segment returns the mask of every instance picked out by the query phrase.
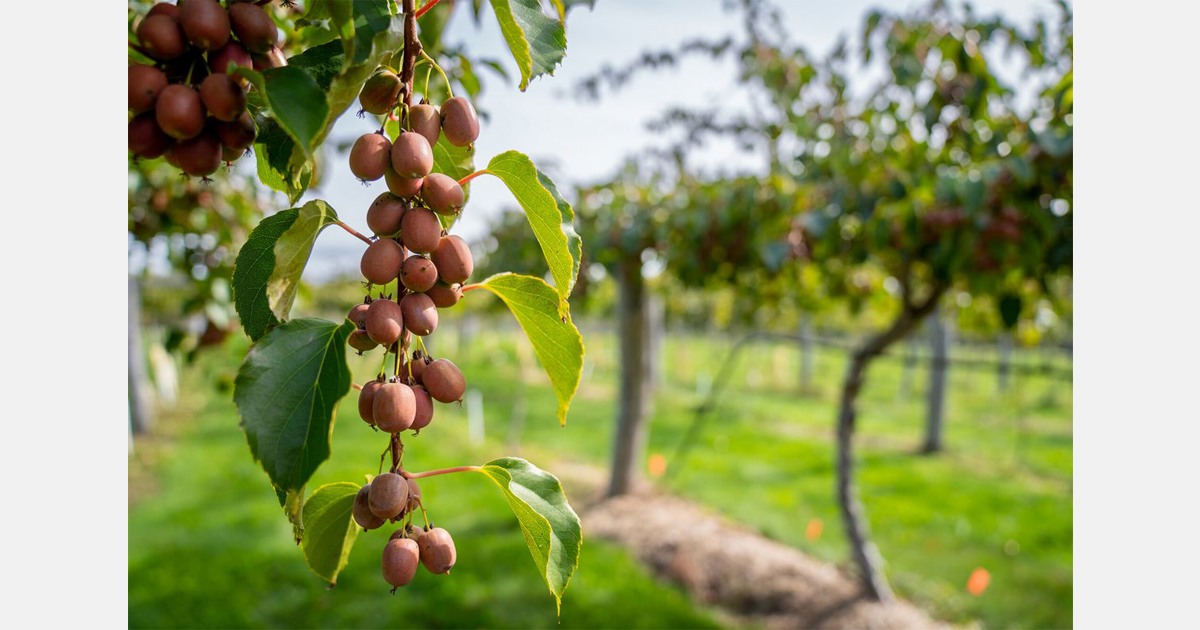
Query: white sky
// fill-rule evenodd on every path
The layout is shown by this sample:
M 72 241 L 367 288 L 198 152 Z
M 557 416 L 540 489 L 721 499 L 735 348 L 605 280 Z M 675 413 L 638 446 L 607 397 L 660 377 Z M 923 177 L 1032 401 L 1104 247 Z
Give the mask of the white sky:
M 477 144 L 476 165 L 482 168 L 492 156 L 512 148 L 529 155 L 567 194 L 571 184 L 595 180 L 613 172 L 626 157 L 665 140 L 646 131 L 643 125 L 671 106 L 704 107 L 721 98 L 732 111 L 745 104 L 735 84 L 733 63 L 714 64 L 711 58 L 696 56 L 672 68 L 645 72 L 616 92 L 606 91 L 599 102 L 580 101 L 568 94 L 574 86 L 607 64 L 622 65 L 644 51 L 676 48 L 681 42 L 698 37 L 714 40 L 730 35 L 740 36 L 740 13 L 725 9 L 721 0 L 599 0 L 591 12 L 585 7 L 572 10 L 567 23 L 568 53 L 554 76 L 535 79 L 523 94 L 514 82 L 506 83 L 490 70 L 477 67 L 485 87 L 479 103 L 492 117 L 483 124 Z M 827 51 L 842 32 L 852 35 L 859 30 L 865 12 L 872 7 L 903 9 L 921 6 L 924 2 L 850 0 L 837 2 L 780 1 L 789 38 L 817 54 Z M 371 201 L 387 188 L 381 180 L 366 188 L 354 179 L 343 158 L 335 157 L 323 188 L 310 191 L 305 199 L 321 197 L 331 204 L 345 221 L 365 232 L 365 212 Z M 477 30 L 466 5 L 455 8 L 446 41 L 466 44 L 473 58 L 499 58 L 514 76 L 517 72 L 489 9 Z M 318 240 L 304 278 L 314 281 L 357 269 L 362 244 L 343 232 L 332 229 Z M 487 217 L 514 203 L 506 188 L 494 178 L 482 177 L 473 181 L 472 197 L 455 231 L 471 241 L 483 235 Z M 1038 13 L 1054 15 L 1056 11 L 1049 0 L 991 0 L 974 3 L 979 14 L 1002 12 L 1020 25 Z M 728 145 L 713 145 L 699 163 L 757 169 L 760 162 Z M 348 141 L 371 130 L 374 123 L 356 118 L 350 113 L 340 119 L 330 137 Z

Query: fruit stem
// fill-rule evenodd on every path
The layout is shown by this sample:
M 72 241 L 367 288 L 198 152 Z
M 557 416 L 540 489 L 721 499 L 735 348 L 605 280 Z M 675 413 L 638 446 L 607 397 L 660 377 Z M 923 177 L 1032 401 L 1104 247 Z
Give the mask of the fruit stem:
M 495 174 L 490 171 L 486 169 L 483 169 L 472 173 L 459 180 L 458 183 L 460 186 L 464 186 L 472 180 L 479 176 L 486 174 Z
M 431 64 L 426 73 L 426 77 L 424 83 L 424 90 L 422 93 L 424 99 L 429 100 L 429 85 L 432 72 L 434 66 Z
M 358 238 L 368 245 L 369 245 L 373 242 L 367 237 L 358 232 L 343 222 L 337 220 L 336 224 L 340 227 L 345 230 L 349 233 Z
M 483 288 L 483 283 L 474 283 L 472 284 L 461 286 L 461 290 L 464 294 L 468 292 L 476 289 Z
M 426 530 L 430 529 L 430 523 L 427 512 L 426 508 L 424 506 L 422 501 L 418 498 L 418 506 L 420 507 L 423 519 L 425 523 L 425 528 Z
M 383 470 L 384 463 L 386 458 L 391 451 L 391 443 L 389 440 L 389 444 L 381 454 L 378 468 L 376 477 L 377 476 L 382 474 Z
M 482 472 L 482 466 L 459 466 L 448 468 L 438 469 L 416 473 L 405 471 L 400 471 L 401 476 L 410 479 L 416 479 L 460 472 Z
M 191 86 L 191 81 L 196 64 L 196 60 L 199 58 L 194 58 L 189 65 L 187 74 L 184 81 L 185 85 Z
M 449 79 L 441 67 L 421 48 L 420 53 L 422 59 L 426 60 L 431 64 L 433 68 L 437 69 L 439 73 L 442 77 L 445 83 L 449 98 L 453 98 L 453 91 Z
M 400 468 L 400 464 L 402 460 L 403 452 L 403 445 L 400 437 L 400 433 L 393 433 L 391 436 L 390 449 L 392 456 L 392 468 L 398 472 Z
M 384 377 L 386 376 L 386 370 L 388 354 L 388 347 L 385 346 L 383 360 L 379 369 L 379 373 L 377 379 L 381 376 Z
M 391 369 L 392 376 L 396 376 L 396 380 L 400 380 L 400 360 L 401 356 L 406 356 L 408 353 L 408 348 L 405 344 L 401 343 L 399 348 L 396 349 L 396 365 Z M 401 336 L 403 336 L 403 332 L 401 332 Z
M 440 0 L 430 0 L 426 4 L 416 11 L 415 18 L 419 18 L 440 2 Z

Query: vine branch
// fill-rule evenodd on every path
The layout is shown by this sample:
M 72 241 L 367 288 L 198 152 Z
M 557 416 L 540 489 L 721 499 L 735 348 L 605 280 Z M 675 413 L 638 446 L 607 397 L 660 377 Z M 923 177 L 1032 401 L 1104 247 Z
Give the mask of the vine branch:
M 482 466 L 459 466 L 457 467 L 438 469 L 416 473 L 405 471 L 400 471 L 400 474 L 407 479 L 416 479 L 460 472 L 482 472 Z
M 352 235 L 358 238 L 368 245 L 372 243 L 371 239 L 365 236 L 343 222 L 341 221 L 337 221 L 336 224 L 340 227 L 345 230 Z
M 490 171 L 486 169 L 481 169 L 470 174 L 459 180 L 458 183 L 460 186 L 464 186 L 471 181 L 476 178 L 482 175 L 487 174 L 495 174 Z
M 421 17 L 440 2 L 440 0 L 431 0 L 415 12 L 415 18 L 419 18 Z
M 412 103 L 415 63 L 421 52 L 421 45 L 416 32 L 416 20 L 417 16 L 415 6 L 416 0 L 403 0 L 403 6 L 404 22 L 403 29 L 404 45 L 400 77 L 402 84 L 402 90 L 403 102 L 406 107 L 411 107 Z
M 400 433 L 392 433 L 390 439 L 390 448 L 393 470 L 399 470 L 403 451 L 403 445 L 400 437 Z

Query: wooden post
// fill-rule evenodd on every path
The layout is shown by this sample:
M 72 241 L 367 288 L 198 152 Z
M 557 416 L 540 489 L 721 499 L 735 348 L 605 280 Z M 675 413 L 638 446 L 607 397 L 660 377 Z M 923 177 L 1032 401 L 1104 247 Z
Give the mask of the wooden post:
M 153 422 L 147 365 L 142 339 L 140 286 L 135 276 L 129 276 L 128 288 L 128 379 L 129 415 L 131 431 L 135 434 L 143 434 L 151 428 Z
M 943 450 L 944 417 L 946 393 L 946 377 L 949 359 L 948 353 L 950 342 L 951 327 L 943 318 L 940 306 L 933 311 L 929 319 L 929 337 L 931 353 L 930 364 L 930 378 L 927 393 L 927 408 L 926 429 L 921 452 L 925 454 L 937 453 Z

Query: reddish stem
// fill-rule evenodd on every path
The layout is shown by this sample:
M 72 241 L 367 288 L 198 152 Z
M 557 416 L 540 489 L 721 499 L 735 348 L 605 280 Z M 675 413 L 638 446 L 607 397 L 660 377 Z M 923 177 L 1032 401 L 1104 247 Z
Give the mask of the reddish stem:
M 349 233 L 363 241 L 365 243 L 369 245 L 372 243 L 371 239 L 363 235 L 341 221 L 337 221 L 336 224 L 345 230 Z
M 363 386 L 356 383 L 352 383 L 352 388 L 356 390 L 361 391 L 363 388 Z
M 447 468 L 415 473 L 400 470 L 400 474 L 407 479 L 416 479 L 434 476 L 438 475 L 462 472 L 480 472 L 483 468 L 479 466 L 459 466 L 457 467 Z
M 438 4 L 441 0 L 431 0 L 415 12 L 415 18 L 419 18 L 421 17 L 432 8 Z
M 468 292 L 476 289 L 483 288 L 484 285 L 481 283 L 476 283 L 472 284 L 461 286 L 461 290 L 464 294 Z
M 487 174 L 493 174 L 492 172 L 486 169 L 483 169 L 472 173 L 457 182 L 460 186 L 464 186 L 471 181 L 476 178 L 482 175 Z
M 392 464 L 392 470 L 399 472 L 401 464 L 403 449 L 400 433 L 393 433 L 390 438 L 389 449 L 391 454 Z
M 403 30 L 404 44 L 400 75 L 400 79 L 402 83 L 402 101 L 405 106 L 412 106 L 413 85 L 415 62 L 421 51 L 421 45 L 416 32 L 416 23 L 415 0 L 403 0 L 402 10 L 404 15 Z

